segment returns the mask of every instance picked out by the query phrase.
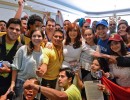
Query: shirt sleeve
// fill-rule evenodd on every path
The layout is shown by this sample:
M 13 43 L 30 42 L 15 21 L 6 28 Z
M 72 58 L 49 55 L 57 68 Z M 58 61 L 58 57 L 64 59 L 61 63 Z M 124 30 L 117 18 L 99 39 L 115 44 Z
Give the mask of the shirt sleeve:
M 47 64 L 47 66 L 49 62 L 51 49 L 45 48 L 43 50 L 43 56 L 44 54 L 43 59 L 43 63 Z
M 23 53 L 25 53 L 25 46 L 23 46 L 19 48 L 14 57 L 13 63 L 11 65 L 12 69 L 15 70 L 20 70 L 20 69 L 22 65 L 23 54 L 24 55 Z
M 82 51 L 84 51 L 89 54 L 93 55 L 94 52 L 97 52 L 88 46 L 83 42 L 82 45 Z

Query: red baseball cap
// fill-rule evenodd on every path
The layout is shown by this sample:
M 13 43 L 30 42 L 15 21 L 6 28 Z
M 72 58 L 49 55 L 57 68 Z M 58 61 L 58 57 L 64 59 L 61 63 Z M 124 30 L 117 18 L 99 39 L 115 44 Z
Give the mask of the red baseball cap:
M 118 34 L 116 33 L 112 34 L 110 35 L 112 36 L 110 36 L 108 41 L 110 42 L 111 41 L 123 41 L 122 37 Z

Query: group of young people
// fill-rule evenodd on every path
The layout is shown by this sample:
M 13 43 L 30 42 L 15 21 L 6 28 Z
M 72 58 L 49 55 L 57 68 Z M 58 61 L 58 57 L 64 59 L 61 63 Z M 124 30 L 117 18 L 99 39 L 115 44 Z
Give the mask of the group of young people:
M 130 73 L 129 42 L 129 38 L 130 28 L 126 20 L 121 20 L 118 25 L 113 19 L 109 23 L 104 19 L 98 21 L 94 21 L 94 24 L 92 24 L 92 28 L 90 27 L 91 23 L 87 20 L 79 19 L 72 23 L 68 20 L 61 21 L 59 22 L 64 22 L 60 25 L 62 23 L 58 23 L 53 19 L 48 16 L 46 23 L 43 24 L 43 20 L 40 16 L 35 14 L 28 17 L 26 16 L 21 19 L 21 13 L 23 9 L 23 0 L 20 0 L 18 10 L 14 18 L 10 18 L 8 22 L 1 20 L 0 23 L 0 58 L 2 65 L 0 68 L 0 100 L 12 99 L 19 100 L 58 100 L 87 100 L 86 91 L 85 90 L 84 81 L 88 81 L 101 80 L 101 83 L 97 85 L 99 90 L 104 93 L 104 100 L 129 100 L 130 95 L 130 84 L 129 80 L 130 76 L 129 71 Z M 57 17 L 61 20 L 61 13 L 62 12 L 58 11 Z M 117 31 L 115 30 L 117 25 Z M 117 90 L 121 92 L 117 93 Z

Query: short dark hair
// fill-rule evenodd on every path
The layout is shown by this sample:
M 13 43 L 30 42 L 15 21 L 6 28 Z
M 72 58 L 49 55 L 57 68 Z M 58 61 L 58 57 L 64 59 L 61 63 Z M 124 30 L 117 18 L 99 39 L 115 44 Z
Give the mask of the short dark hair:
M 9 24 L 19 24 L 21 28 L 21 20 L 17 18 L 10 18 L 6 25 L 6 29 L 7 28 L 11 25 Z
M 54 19 L 50 18 L 46 21 L 46 27 L 49 21 L 51 22 L 54 22 L 56 26 L 56 21 Z
M 21 20 L 26 20 L 27 22 L 27 18 L 23 17 L 22 16 Z
M 35 80 L 35 82 L 34 83 L 38 85 L 40 85 L 40 82 L 37 78 L 33 77 L 28 79 L 29 80 Z
M 73 80 L 75 75 L 71 68 L 62 68 L 61 67 L 60 72 L 65 71 L 66 75 L 68 78 L 72 78 L 71 84 L 72 82 L 73 84 Z
M 56 30 L 55 30 L 53 34 L 53 37 L 57 31 L 58 32 L 62 33 L 63 37 L 64 40 L 64 32 L 60 29 Z
M 0 22 L 5 22 L 3 23 L 7 24 L 7 22 L 3 20 L 0 20 Z
M 34 23 L 37 21 L 38 21 L 42 23 L 43 23 L 43 21 L 41 17 L 38 15 L 34 14 L 30 16 L 27 23 L 27 28 L 30 29 L 30 25 L 36 24 Z

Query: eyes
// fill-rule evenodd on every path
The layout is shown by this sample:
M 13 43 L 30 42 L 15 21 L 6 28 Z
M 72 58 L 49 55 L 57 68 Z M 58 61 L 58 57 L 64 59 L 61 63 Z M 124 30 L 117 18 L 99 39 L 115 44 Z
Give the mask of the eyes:
M 32 38 L 41 38 L 43 36 L 39 35 L 32 35 Z
M 20 29 L 17 29 L 16 27 L 16 29 L 12 27 L 9 27 L 9 29 L 13 31 L 16 30 L 16 32 L 20 32 Z
M 54 38 L 58 39 L 56 38 L 63 39 L 63 36 L 54 35 Z

